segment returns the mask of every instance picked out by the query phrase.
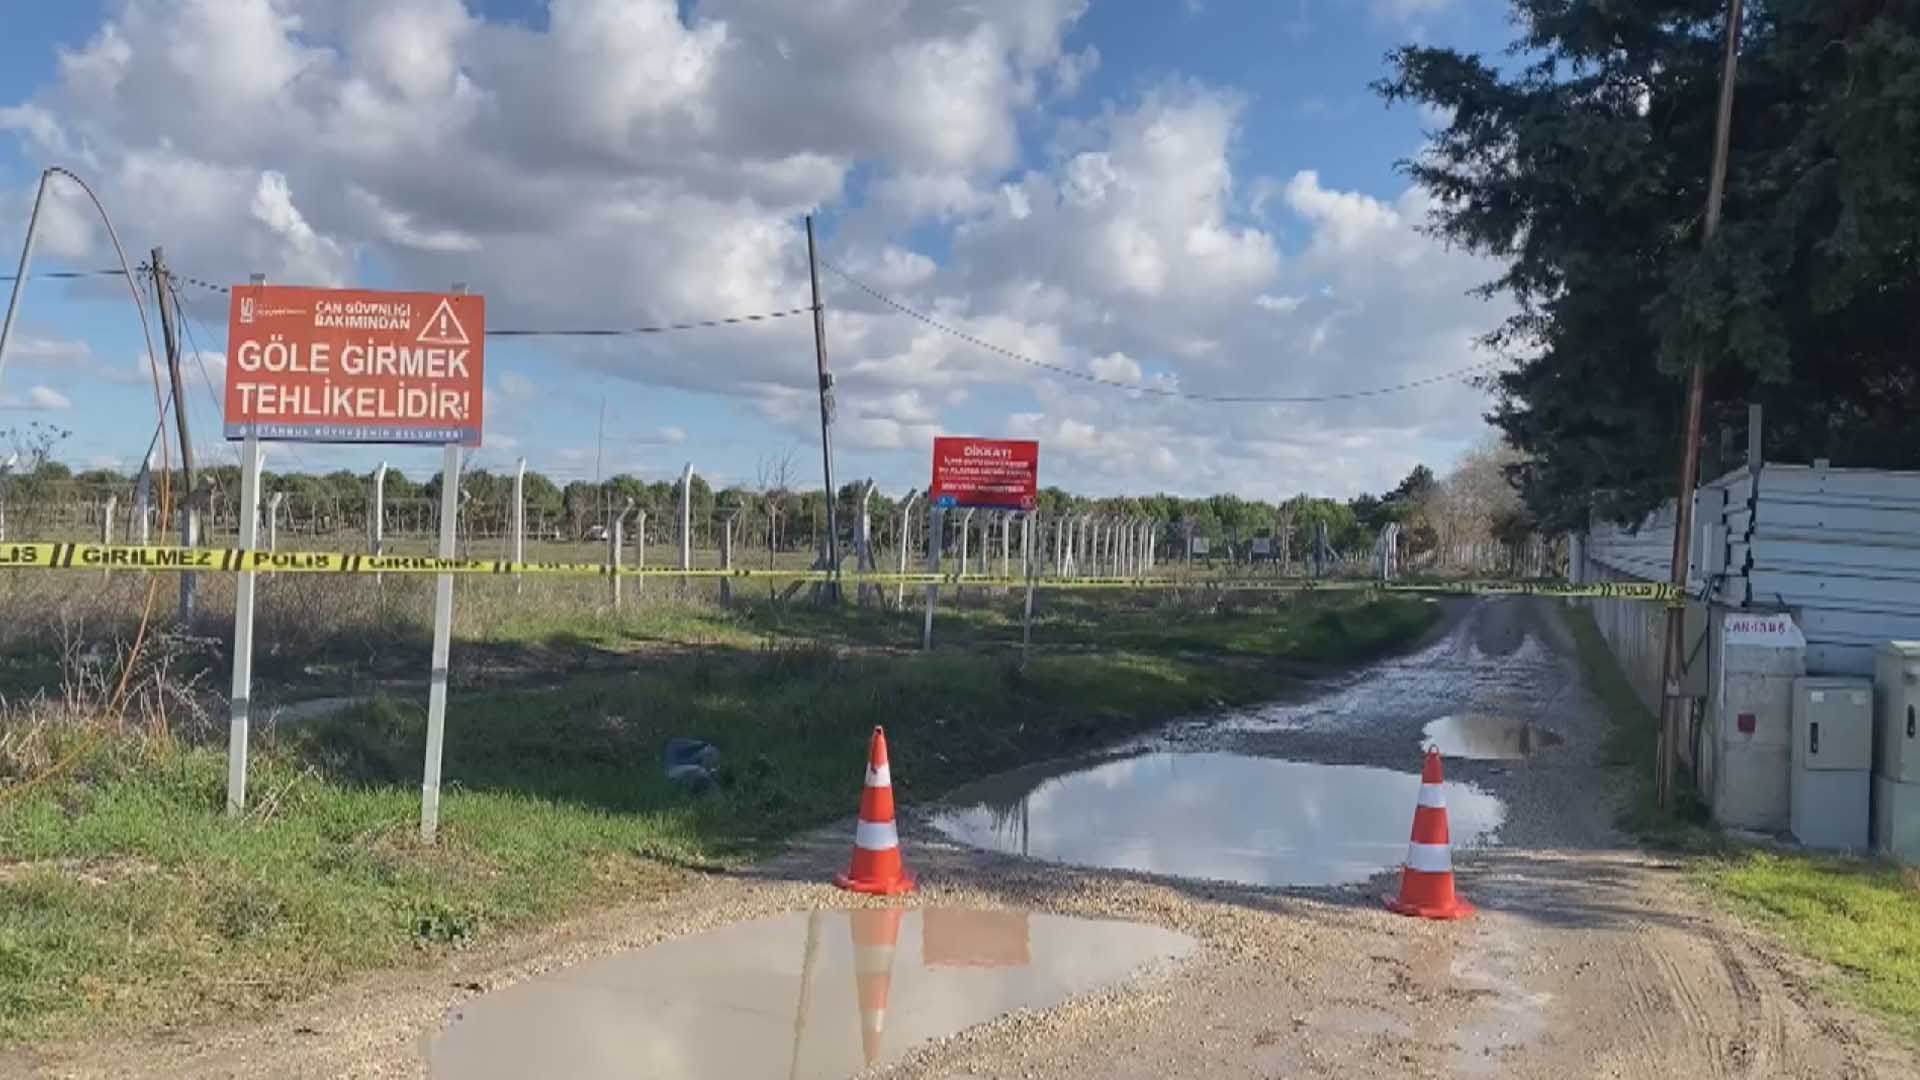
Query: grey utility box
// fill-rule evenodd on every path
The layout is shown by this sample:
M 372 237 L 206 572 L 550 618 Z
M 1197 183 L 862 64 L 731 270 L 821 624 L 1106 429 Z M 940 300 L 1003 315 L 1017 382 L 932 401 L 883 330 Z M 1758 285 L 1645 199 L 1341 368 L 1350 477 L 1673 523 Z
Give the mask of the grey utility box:
M 1875 773 L 1873 777 L 1873 845 L 1875 850 L 1908 863 L 1920 863 L 1920 783 L 1905 783 Z
M 1714 819 L 1725 826 L 1778 832 L 1791 827 L 1790 763 L 1794 682 L 1805 674 L 1805 639 L 1790 614 L 1726 613 L 1718 622 L 1711 754 L 1714 759 L 1709 790 Z
M 1794 680 L 1790 790 L 1790 825 L 1793 835 L 1807 847 L 1838 850 L 1866 851 L 1869 843 L 1873 716 L 1873 686 L 1862 678 L 1804 677 Z
M 1920 782 L 1920 642 L 1894 641 L 1881 646 L 1876 656 L 1875 683 L 1875 772 L 1899 782 Z

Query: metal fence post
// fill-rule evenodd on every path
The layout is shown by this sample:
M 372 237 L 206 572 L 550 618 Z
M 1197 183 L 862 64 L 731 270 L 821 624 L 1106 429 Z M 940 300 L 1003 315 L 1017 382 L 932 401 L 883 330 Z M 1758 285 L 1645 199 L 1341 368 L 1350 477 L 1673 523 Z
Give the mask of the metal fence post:
M 388 470 L 388 464 L 384 461 L 379 463 L 374 471 L 369 511 L 369 552 L 374 555 L 384 554 L 384 534 L 385 480 Z
M 693 466 L 690 462 L 685 465 L 682 476 L 682 483 L 680 519 L 680 569 L 689 571 L 692 567 L 691 498 L 691 485 L 694 474 Z
M 525 563 L 525 503 L 524 488 L 527 460 L 523 457 L 518 459 L 512 489 L 512 503 L 510 509 L 511 523 L 511 558 L 516 567 Z M 515 580 L 516 593 L 521 589 L 521 577 L 516 571 Z
M 900 513 L 900 531 L 897 539 L 899 572 L 903 578 L 907 570 L 907 554 L 911 545 L 909 528 L 911 511 L 918 494 L 917 489 L 910 489 L 902 503 Z M 904 611 L 905 580 L 898 583 L 896 601 L 896 608 Z
M 722 512 L 721 518 L 720 555 L 721 570 L 730 572 L 734 567 L 733 550 L 736 515 L 731 509 Z M 730 578 L 722 577 L 719 584 L 719 598 L 723 606 L 730 605 L 732 598 L 732 590 Z
M 944 511 L 937 505 L 929 502 L 928 552 L 928 573 L 936 575 L 940 573 L 944 520 Z M 940 587 L 937 582 L 931 582 L 927 585 L 923 637 L 923 651 L 931 651 L 933 644 L 933 632 L 934 614 Z
M 1032 636 L 1032 622 L 1035 587 L 1035 568 L 1033 564 L 1033 525 L 1034 512 L 1028 511 L 1022 517 L 1022 540 L 1023 574 L 1026 580 L 1026 588 L 1023 615 L 1023 633 L 1021 659 L 1021 669 L 1025 669 L 1028 663 Z
M 608 571 L 611 601 L 614 610 L 618 613 L 622 602 L 622 575 L 625 519 L 633 512 L 635 502 L 632 497 L 626 497 L 623 507 L 614 513 L 608 535 Z
M 268 551 L 277 551 L 277 529 L 280 512 L 285 496 L 285 492 L 275 492 L 268 501 Z

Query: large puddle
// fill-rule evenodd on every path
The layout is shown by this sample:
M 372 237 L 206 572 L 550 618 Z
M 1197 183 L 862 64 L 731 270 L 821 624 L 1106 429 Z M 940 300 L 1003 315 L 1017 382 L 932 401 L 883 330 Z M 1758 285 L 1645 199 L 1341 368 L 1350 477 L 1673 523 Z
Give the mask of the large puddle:
M 1518 760 L 1528 758 L 1541 751 L 1565 743 L 1562 736 L 1521 719 L 1491 714 L 1465 714 L 1441 717 L 1427 724 L 1423 730 L 1421 746 L 1435 746 L 1443 756 L 1487 760 Z
M 959 807 L 938 815 L 933 825 L 951 838 L 981 848 L 1063 863 L 1268 886 L 1325 886 L 1358 883 L 1401 865 L 1406 853 L 1419 785 L 1418 775 L 1370 767 L 1313 764 L 1221 753 L 1149 753 L 1109 762 L 1057 777 L 1030 770 L 1009 774 L 957 794 L 952 801 Z M 1455 848 L 1487 844 L 1504 819 L 1504 803 L 1470 784 L 1447 784 L 1450 831 Z
M 1371 729 L 1383 716 L 1425 721 L 1453 714 L 1484 712 L 1523 714 L 1540 711 L 1565 688 L 1567 676 L 1562 663 L 1533 633 L 1509 630 L 1515 637 L 1502 648 L 1482 647 L 1480 623 L 1493 616 L 1483 611 L 1441 640 L 1415 654 L 1392 658 L 1317 684 L 1317 692 L 1303 700 L 1275 703 L 1173 726 L 1167 733 L 1175 738 L 1232 733 L 1320 732 Z M 1495 631 L 1486 631 L 1489 637 L 1508 636 Z
M 585 963 L 476 998 L 460 1007 L 427 1052 L 432 1075 L 450 1080 L 535 1077 L 608 1078 L 844 1077 L 870 1065 L 897 1060 L 913 1048 L 1021 1008 L 1044 1008 L 1190 953 L 1193 939 L 1158 927 L 1007 911 L 865 909 L 791 914 L 736 925 Z

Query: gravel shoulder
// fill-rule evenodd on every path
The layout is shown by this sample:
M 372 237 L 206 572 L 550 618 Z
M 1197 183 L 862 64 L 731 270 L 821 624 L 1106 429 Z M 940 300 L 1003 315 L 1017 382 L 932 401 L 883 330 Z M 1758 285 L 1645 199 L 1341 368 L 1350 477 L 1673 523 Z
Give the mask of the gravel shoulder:
M 1202 945 L 1186 963 L 1048 1011 L 1017 1013 L 914 1051 L 884 1075 L 901 1077 L 1536 1076 L 1888 1077 L 1920 1074 L 1914 1050 L 1819 991 L 1820 971 L 1714 910 L 1685 879 L 1685 864 L 1640 853 L 1610 828 L 1624 777 L 1598 764 L 1605 720 L 1585 688 L 1557 614 L 1541 601 L 1507 600 L 1461 606 L 1438 639 L 1412 654 L 1327 683 L 1322 694 L 1226 722 L 1176 726 L 1159 745 L 1268 754 L 1293 759 L 1417 768 L 1419 730 L 1431 718 L 1464 705 L 1528 716 L 1566 741 L 1523 762 L 1449 762 L 1449 779 L 1473 782 L 1508 802 L 1499 846 L 1458 856 L 1461 888 L 1482 910 L 1467 923 L 1430 923 L 1388 915 L 1377 902 L 1390 876 L 1350 889 L 1272 890 L 1040 864 L 946 844 L 915 814 L 902 820 L 908 856 L 925 885 L 910 905 L 1007 907 L 1150 922 L 1192 934 Z M 824 882 L 845 861 L 850 825 L 804 836 L 783 855 L 735 875 L 680 872 L 680 887 L 660 899 L 610 910 L 509 944 L 474 950 L 432 968 L 370 977 L 267 1023 L 66 1047 L 40 1057 L 0 1058 L 0 1072 L 69 1076 L 420 1076 L 424 1047 L 450 1010 L 474 995 L 591 957 L 774 912 L 862 905 Z

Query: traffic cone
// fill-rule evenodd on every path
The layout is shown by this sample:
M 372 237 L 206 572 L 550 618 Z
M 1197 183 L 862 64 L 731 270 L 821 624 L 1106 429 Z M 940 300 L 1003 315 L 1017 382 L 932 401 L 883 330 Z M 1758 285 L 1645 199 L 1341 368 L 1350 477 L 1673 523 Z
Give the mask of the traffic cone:
M 1456 895 L 1445 802 L 1442 760 L 1438 750 L 1430 748 L 1426 756 L 1399 898 L 1384 897 L 1388 909 L 1400 914 L 1430 919 L 1449 920 L 1466 918 L 1474 913 L 1474 907 Z
M 871 738 L 868 764 L 850 868 L 833 879 L 840 888 L 876 895 L 898 895 L 912 892 L 915 886 L 913 875 L 904 869 L 899 849 L 887 749 L 883 728 L 876 727 Z
M 903 909 L 861 909 L 849 912 L 864 1060 L 867 1065 L 873 1065 L 880 1057 L 895 950 L 904 913 Z

